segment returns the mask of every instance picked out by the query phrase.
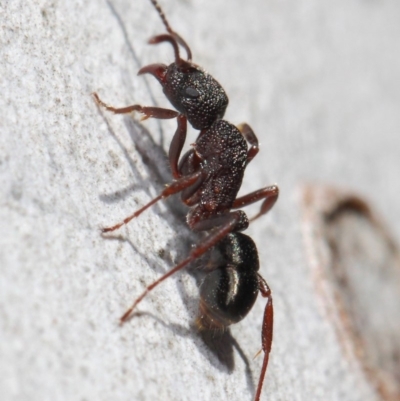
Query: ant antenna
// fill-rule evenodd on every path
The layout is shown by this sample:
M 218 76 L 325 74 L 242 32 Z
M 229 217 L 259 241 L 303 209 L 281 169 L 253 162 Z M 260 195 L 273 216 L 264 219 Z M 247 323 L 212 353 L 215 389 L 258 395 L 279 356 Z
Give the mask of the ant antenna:
M 150 0 L 153 5 L 157 11 L 167 31 L 171 34 L 175 33 L 174 32 L 170 26 L 168 21 L 163 11 L 160 6 L 156 0 Z
M 189 46 L 188 45 L 184 39 L 177 33 L 172 29 L 161 7 L 157 1 L 158 0 L 150 0 L 153 5 L 158 13 L 167 31 L 172 37 L 176 39 L 176 40 L 185 50 L 187 54 L 187 61 L 191 61 L 192 57 L 192 53 Z

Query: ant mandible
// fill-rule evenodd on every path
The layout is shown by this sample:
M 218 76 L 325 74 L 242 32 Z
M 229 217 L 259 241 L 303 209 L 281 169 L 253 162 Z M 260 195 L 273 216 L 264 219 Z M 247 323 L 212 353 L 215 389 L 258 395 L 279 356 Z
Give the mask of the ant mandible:
M 170 43 L 174 49 L 175 60 L 171 65 L 153 64 L 141 68 L 138 74 L 151 74 L 159 81 L 167 98 L 177 111 L 158 107 L 144 107 L 139 105 L 117 108 L 106 105 L 95 92 L 94 96 L 97 103 L 113 113 L 124 114 L 139 111 L 145 119 L 150 118 L 163 119 L 177 118 L 177 128 L 169 148 L 169 162 L 174 180 L 154 199 L 118 224 L 102 229 L 103 233 L 114 231 L 129 222 L 158 201 L 180 192 L 182 201 L 190 208 L 187 218 L 188 227 L 195 232 L 210 231 L 209 235 L 196 247 L 192 250 L 187 258 L 147 287 L 120 319 L 121 324 L 126 322 L 134 310 L 147 294 L 166 279 L 200 257 L 213 247 L 221 254 L 219 265 L 207 274 L 201 285 L 199 311 L 196 323 L 199 330 L 223 329 L 243 319 L 253 306 L 259 291 L 267 300 L 262 327 L 262 349 L 264 353 L 263 364 L 254 401 L 259 401 L 270 354 L 273 331 L 273 305 L 271 291 L 265 280 L 258 274 L 259 262 L 257 249 L 252 239 L 241 232 L 249 226 L 249 220 L 243 210 L 234 210 L 264 199 L 259 212 L 252 220 L 266 214 L 277 200 L 279 192 L 277 185 L 270 186 L 241 197 L 237 198 L 247 164 L 255 157 L 259 150 L 257 137 L 246 123 L 237 127 L 222 119 L 228 104 L 228 98 L 224 90 L 216 80 L 191 61 L 192 57 L 190 48 L 183 38 L 171 28 L 157 0 L 150 0 L 157 11 L 168 33 L 152 37 L 149 44 Z M 181 152 L 186 139 L 187 121 L 200 133 L 192 148 L 181 157 Z M 179 46 L 183 47 L 188 55 L 186 61 L 180 57 Z

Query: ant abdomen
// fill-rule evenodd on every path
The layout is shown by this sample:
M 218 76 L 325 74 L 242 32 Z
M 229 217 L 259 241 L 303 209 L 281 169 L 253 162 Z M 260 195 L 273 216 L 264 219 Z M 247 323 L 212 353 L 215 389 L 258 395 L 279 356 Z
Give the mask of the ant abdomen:
M 259 268 L 259 264 L 256 246 L 249 236 L 239 233 L 231 233 L 216 246 L 221 255 L 220 261 L 223 265 L 216 269 L 206 275 L 200 288 L 200 296 L 199 315 L 196 322 L 198 328 L 202 330 L 217 329 L 223 329 L 230 325 L 238 322 L 244 318 L 251 309 L 255 302 L 259 291 L 259 280 L 257 272 Z

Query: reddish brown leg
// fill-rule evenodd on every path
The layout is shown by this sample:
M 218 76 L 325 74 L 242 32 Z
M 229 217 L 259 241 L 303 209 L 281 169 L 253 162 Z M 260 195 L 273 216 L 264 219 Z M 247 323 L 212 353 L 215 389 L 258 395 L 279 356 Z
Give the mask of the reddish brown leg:
M 169 160 L 172 173 L 175 179 L 180 179 L 181 175 L 178 168 L 178 164 L 182 149 L 184 145 L 186 139 L 187 129 L 187 118 L 181 114 L 177 116 L 177 120 L 178 126 L 170 145 L 169 152 Z
M 149 118 L 166 119 L 171 119 L 177 117 L 179 113 L 173 110 L 156 107 L 149 107 L 137 105 L 133 105 L 121 108 L 116 108 L 108 105 L 101 100 L 97 94 L 98 93 L 93 93 L 93 95 L 97 104 L 112 112 L 116 114 L 127 114 L 135 111 L 139 112 L 143 115 L 142 120 Z
M 265 308 L 263 321 L 262 328 L 262 348 L 264 355 L 263 363 L 260 375 L 256 393 L 254 401 L 259 401 L 266 372 L 268 366 L 269 356 L 271 349 L 273 334 L 273 303 L 272 298 L 271 291 L 268 285 L 264 279 L 258 274 L 259 282 L 259 289 L 263 297 L 267 298 L 267 304 Z
M 261 206 L 258 214 L 249 220 L 252 221 L 265 214 L 271 209 L 277 200 L 279 195 L 279 189 L 277 185 L 274 185 L 258 190 L 246 195 L 236 199 L 232 207 L 234 209 L 238 209 L 256 202 L 262 199 L 265 199 Z
M 237 127 L 244 137 L 249 144 L 251 145 L 248 151 L 246 164 L 249 164 L 252 159 L 256 156 L 259 151 L 259 145 L 257 137 L 252 129 L 248 124 L 244 123 L 242 123 Z
M 167 186 L 161 194 L 153 199 L 147 204 L 137 211 L 123 220 L 122 222 L 115 225 L 111 227 L 103 228 L 102 231 L 104 233 L 113 231 L 130 222 L 134 218 L 138 217 L 141 213 L 160 200 L 168 197 L 179 192 L 188 187 L 195 184 L 197 181 L 202 179 L 202 173 L 199 171 L 189 176 L 185 176 L 173 182 Z
M 178 164 L 180 155 L 186 139 L 187 127 L 187 121 L 186 117 L 173 110 L 156 107 L 146 107 L 138 105 L 133 105 L 122 108 L 116 108 L 108 105 L 103 102 L 96 93 L 93 93 L 96 103 L 110 111 L 116 114 L 123 114 L 137 111 L 144 115 L 143 116 L 142 120 L 149 118 L 166 119 L 177 118 L 178 126 L 171 143 L 169 150 L 169 159 L 172 173 L 174 178 L 177 179 L 181 177 L 181 175 L 178 170 Z
M 142 294 L 136 299 L 132 305 L 124 314 L 120 319 L 121 324 L 128 320 L 133 311 L 148 293 L 166 279 L 185 267 L 190 263 L 201 256 L 220 241 L 227 235 L 236 229 L 236 227 L 242 218 L 240 211 L 234 212 L 225 215 L 225 220 L 223 225 L 217 229 L 210 235 L 204 239 L 202 243 L 191 251 L 188 257 L 168 272 L 148 286 L 146 288 Z

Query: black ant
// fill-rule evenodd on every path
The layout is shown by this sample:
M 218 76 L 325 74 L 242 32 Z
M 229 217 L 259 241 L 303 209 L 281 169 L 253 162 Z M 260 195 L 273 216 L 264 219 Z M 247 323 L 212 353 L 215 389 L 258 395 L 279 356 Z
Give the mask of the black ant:
M 130 221 L 159 200 L 180 192 L 182 201 L 191 208 L 186 219 L 190 229 L 197 232 L 210 231 L 209 235 L 193 250 L 187 258 L 147 287 L 120 319 L 121 324 L 126 322 L 136 307 L 150 291 L 166 279 L 213 248 L 220 252 L 219 263 L 206 276 L 200 288 L 200 304 L 196 324 L 199 330 L 223 329 L 243 319 L 253 306 L 259 291 L 267 300 L 262 328 L 262 349 L 264 353 L 263 364 L 255 397 L 256 401 L 260 399 L 262 386 L 267 368 L 273 333 L 273 305 L 271 291 L 265 280 L 258 274 L 259 262 L 257 249 L 252 239 L 240 232 L 248 228 L 249 220 L 243 210 L 234 210 L 264 199 L 259 212 L 252 220 L 268 212 L 277 200 L 279 192 L 278 187 L 274 185 L 237 198 L 247 164 L 255 157 L 259 150 L 257 137 L 247 123 L 237 127 L 222 119 L 228 104 L 228 98 L 224 90 L 216 80 L 191 61 L 192 56 L 190 48 L 181 36 L 172 30 L 157 0 L 150 0 L 157 11 L 168 33 L 152 37 L 148 43 L 155 44 L 167 42 L 172 45 L 176 59 L 171 65 L 153 64 L 141 68 L 138 74 L 151 74 L 159 81 L 167 98 L 177 111 L 163 108 L 134 105 L 122 108 L 115 108 L 107 105 L 94 93 L 95 100 L 98 104 L 117 114 L 123 114 L 135 111 L 141 112 L 144 118 L 177 119 L 177 128 L 169 149 L 169 162 L 174 180 L 154 199 L 118 224 L 102 229 L 103 233 L 114 231 Z M 181 157 L 181 152 L 186 139 L 187 121 L 200 133 L 192 148 Z M 187 54 L 187 61 L 180 57 L 179 46 L 183 47 Z

